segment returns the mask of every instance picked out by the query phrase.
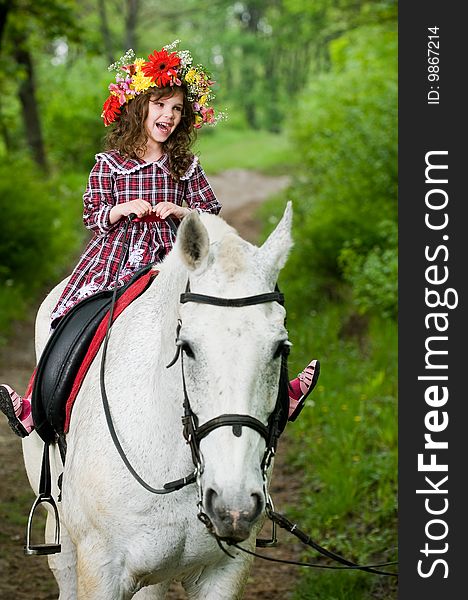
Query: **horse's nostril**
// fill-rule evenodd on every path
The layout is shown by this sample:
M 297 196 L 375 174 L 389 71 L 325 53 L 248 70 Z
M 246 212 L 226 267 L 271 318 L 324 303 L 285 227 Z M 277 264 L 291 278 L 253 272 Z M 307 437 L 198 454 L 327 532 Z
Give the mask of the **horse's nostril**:
M 208 488 L 205 494 L 205 507 L 207 511 L 211 514 L 215 513 L 215 509 L 216 499 L 218 496 L 217 492 L 213 489 L 212 488 Z
M 253 507 L 251 512 L 249 516 L 250 516 L 251 520 L 253 521 L 259 516 L 263 509 L 263 495 L 256 493 L 251 494 L 251 495 L 253 502 Z

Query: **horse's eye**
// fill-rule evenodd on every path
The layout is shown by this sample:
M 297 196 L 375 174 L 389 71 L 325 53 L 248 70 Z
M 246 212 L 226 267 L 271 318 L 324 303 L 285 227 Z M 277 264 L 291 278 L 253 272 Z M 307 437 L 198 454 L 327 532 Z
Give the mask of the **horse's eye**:
M 185 342 L 181 343 L 182 349 L 189 358 L 195 358 L 194 352 L 193 351 L 189 343 Z
M 290 343 L 286 340 L 282 340 L 284 341 L 279 342 L 274 352 L 273 359 L 279 358 L 284 354 L 289 354 Z

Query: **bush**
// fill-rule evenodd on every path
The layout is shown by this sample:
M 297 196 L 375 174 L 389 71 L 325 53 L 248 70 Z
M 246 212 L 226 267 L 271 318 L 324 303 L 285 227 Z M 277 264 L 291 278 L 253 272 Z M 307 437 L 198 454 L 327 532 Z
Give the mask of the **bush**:
M 381 241 L 368 252 L 363 252 L 358 241 L 347 243 L 341 251 L 338 259 L 343 271 L 345 280 L 351 284 L 353 295 L 353 302 L 360 314 L 377 313 L 384 317 L 396 318 L 397 314 L 398 293 L 397 288 L 398 266 L 397 241 L 397 228 L 396 223 L 389 221 L 382 221 L 376 228 L 381 235 Z
M 0 330 L 4 341 L 11 319 L 20 317 L 28 302 L 40 288 L 49 282 L 56 282 L 81 244 L 83 236 L 80 220 L 81 206 L 80 197 L 84 188 L 84 177 L 77 175 L 71 175 L 46 181 L 30 162 L 16 162 L 0 165 L 0 207 L 3 224 L 3 233 L 0 237 L 0 299 L 1 315 Z

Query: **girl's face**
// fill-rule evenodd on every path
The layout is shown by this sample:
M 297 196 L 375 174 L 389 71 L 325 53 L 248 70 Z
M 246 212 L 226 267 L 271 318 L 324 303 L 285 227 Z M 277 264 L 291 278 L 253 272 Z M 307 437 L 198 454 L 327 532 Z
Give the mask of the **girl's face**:
M 166 141 L 176 128 L 180 122 L 182 117 L 184 101 L 183 91 L 175 90 L 173 95 L 149 100 L 148 115 L 145 122 L 145 128 L 148 134 L 150 141 L 158 145 Z

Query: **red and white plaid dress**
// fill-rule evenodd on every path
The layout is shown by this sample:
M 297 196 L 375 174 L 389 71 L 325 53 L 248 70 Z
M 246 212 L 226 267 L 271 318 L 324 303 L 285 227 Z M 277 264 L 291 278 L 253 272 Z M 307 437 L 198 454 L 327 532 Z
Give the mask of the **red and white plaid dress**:
M 63 315 L 80 301 L 94 293 L 113 288 L 118 264 L 124 243 L 124 218 L 111 226 L 108 215 L 114 205 L 139 198 L 147 201 L 152 205 L 165 201 L 181 205 L 185 202 L 188 207 L 203 212 L 219 213 L 221 206 L 217 200 L 196 157 L 183 177 L 177 182 L 171 177 L 168 165 L 168 156 L 164 155 L 156 162 L 147 163 L 142 160 L 124 158 L 116 151 L 96 154 L 96 163 L 91 171 L 86 191 L 83 197 L 84 205 L 83 221 L 86 227 L 94 232 L 51 315 L 52 322 Z M 133 222 L 129 231 L 130 240 L 127 260 L 122 267 L 118 285 L 124 285 L 136 271 L 149 264 L 161 262 L 171 249 L 176 238 L 167 222 Z

